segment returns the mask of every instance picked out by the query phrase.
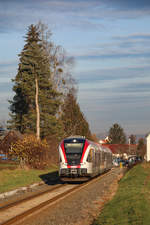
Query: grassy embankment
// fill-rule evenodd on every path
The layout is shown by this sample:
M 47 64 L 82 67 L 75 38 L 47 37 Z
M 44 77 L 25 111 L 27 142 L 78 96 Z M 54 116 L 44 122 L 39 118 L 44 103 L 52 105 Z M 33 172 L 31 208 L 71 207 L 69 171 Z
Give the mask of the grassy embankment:
M 7 192 L 5 191 L 10 191 L 17 188 L 29 185 L 35 183 L 39 182 L 46 179 L 53 179 L 58 176 L 57 169 L 57 167 L 55 166 L 51 166 L 53 167 L 43 170 L 39 170 L 31 169 L 27 170 L 19 169 L 17 165 L 12 164 L 8 164 L 0 163 L 0 193 Z
M 129 171 L 126 174 L 121 180 L 119 183 L 119 187 L 117 192 L 113 199 L 108 203 L 105 206 L 101 212 L 101 213 L 97 219 L 93 224 L 94 225 L 149 225 L 150 223 L 150 164 L 148 163 L 144 163 L 138 165 L 134 167 Z

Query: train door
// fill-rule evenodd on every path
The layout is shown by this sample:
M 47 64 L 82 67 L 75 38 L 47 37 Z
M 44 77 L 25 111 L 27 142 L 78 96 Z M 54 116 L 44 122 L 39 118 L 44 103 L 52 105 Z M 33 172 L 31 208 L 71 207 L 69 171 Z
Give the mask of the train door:
M 92 152 L 93 152 L 92 166 L 92 173 L 94 176 L 96 169 L 96 154 L 95 156 L 96 152 L 95 154 L 95 149 L 94 147 Z
M 95 164 L 96 166 L 95 171 L 96 169 L 95 173 L 98 174 L 99 174 L 100 170 L 99 167 L 100 169 L 100 152 L 98 146 L 96 146 L 95 149 Z
M 92 146 L 89 150 L 88 156 L 87 159 L 87 173 L 89 174 L 93 174 L 93 168 L 94 154 L 94 150 Z
M 104 155 L 104 170 L 108 169 L 107 168 L 107 152 L 105 150 Z

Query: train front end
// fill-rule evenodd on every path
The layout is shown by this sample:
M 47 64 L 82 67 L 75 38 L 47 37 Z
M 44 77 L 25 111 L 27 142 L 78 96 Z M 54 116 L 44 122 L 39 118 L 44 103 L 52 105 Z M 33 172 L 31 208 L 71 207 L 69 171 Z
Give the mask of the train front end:
M 75 137 L 70 137 L 63 140 L 61 144 L 59 146 L 59 175 L 62 180 L 66 180 L 70 179 L 77 180 L 77 179 L 81 180 L 82 177 L 84 180 L 88 178 L 88 173 L 89 173 L 87 164 L 85 158 L 87 158 L 89 142 L 83 137 L 77 137 L 73 136 Z

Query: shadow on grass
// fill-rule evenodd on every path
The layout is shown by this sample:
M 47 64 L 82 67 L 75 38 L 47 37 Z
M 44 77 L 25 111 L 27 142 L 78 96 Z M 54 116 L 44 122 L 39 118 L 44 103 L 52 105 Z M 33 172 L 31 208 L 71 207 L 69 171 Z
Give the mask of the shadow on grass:
M 62 182 L 59 178 L 59 176 L 58 171 L 53 171 L 55 172 L 46 173 L 48 174 L 43 174 L 39 176 L 42 180 L 43 182 L 44 180 L 44 183 L 48 185 L 52 185 L 61 184 Z

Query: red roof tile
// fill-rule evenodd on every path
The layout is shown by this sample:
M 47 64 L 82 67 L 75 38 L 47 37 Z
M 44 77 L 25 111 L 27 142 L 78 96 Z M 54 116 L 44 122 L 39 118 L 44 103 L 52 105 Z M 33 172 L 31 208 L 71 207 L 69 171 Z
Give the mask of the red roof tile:
M 106 147 L 107 147 L 111 150 L 113 154 L 122 153 L 129 153 L 130 150 L 130 154 L 132 152 L 135 152 L 137 147 L 137 145 L 135 144 L 131 144 L 130 146 L 127 144 L 101 144 Z

